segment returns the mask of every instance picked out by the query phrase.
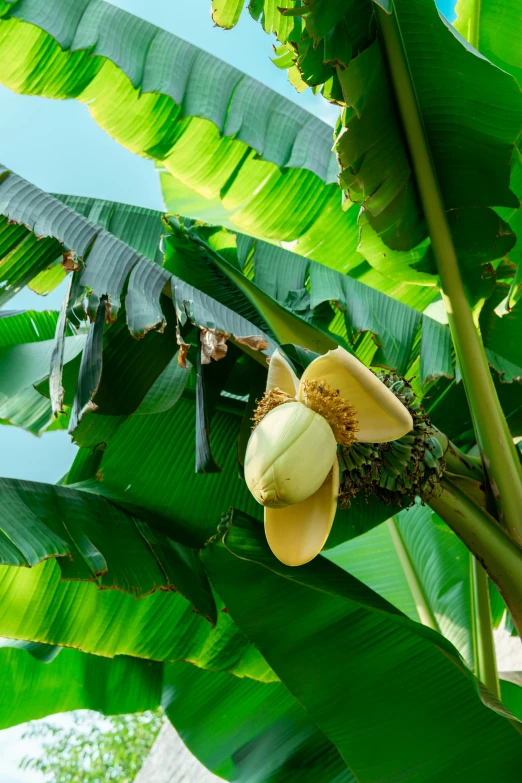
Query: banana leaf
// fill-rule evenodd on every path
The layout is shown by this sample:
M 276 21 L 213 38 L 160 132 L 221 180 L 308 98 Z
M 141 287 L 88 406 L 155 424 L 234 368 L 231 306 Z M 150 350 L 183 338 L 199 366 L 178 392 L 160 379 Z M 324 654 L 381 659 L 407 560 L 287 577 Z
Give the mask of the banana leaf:
M 517 780 L 522 751 L 522 737 L 515 721 L 481 689 L 453 646 L 437 633 L 406 618 L 401 612 L 341 569 L 321 558 L 296 570 L 284 566 L 274 558 L 253 522 L 237 515 L 222 542 L 216 542 L 203 553 L 204 566 L 234 619 L 261 651 L 283 683 L 343 756 L 358 781 L 365 783 L 392 779 L 404 781 L 460 780 L 464 777 L 485 783 L 497 774 L 505 781 Z M 248 580 L 249 591 L 237 591 L 235 584 Z
M 473 670 L 476 631 L 471 592 L 471 555 L 464 545 L 439 517 L 427 506 L 416 504 L 411 508 L 401 511 L 384 524 L 325 553 L 327 558 L 369 586 L 412 619 L 425 624 L 442 633 L 457 648 L 469 667 Z
M 317 727 L 301 706 L 280 683 L 262 683 L 221 673 L 208 672 L 180 663 L 166 665 L 162 705 L 168 717 L 191 752 L 212 772 L 222 778 L 239 783 L 260 783 L 267 780 L 277 783 L 289 781 L 297 777 L 306 783 L 314 781 L 335 781 L 339 783 L 355 783 L 355 779 L 334 746 Z
M 98 124 L 133 152 L 159 160 L 172 179 L 206 202 L 220 204 L 219 224 L 227 217 L 236 227 L 270 240 L 298 241 L 298 250 L 345 270 L 361 261 L 350 238 L 357 234 L 355 209 L 350 213 L 343 211 L 336 183 L 338 165 L 332 150 L 331 127 L 260 83 L 191 44 L 117 8 L 97 0 L 82 0 L 72 8 L 65 0 L 53 0 L 43 13 L 37 0 L 20 0 L 4 5 L 0 19 L 0 81 L 16 92 L 60 99 L 75 98 L 85 103 Z M 336 234 L 330 232 L 325 243 L 326 228 L 334 219 Z M 340 259 L 337 249 L 339 240 L 345 245 L 346 252 Z M 185 212 L 179 205 L 171 211 Z
M 159 591 L 138 600 L 118 590 L 101 590 L 94 584 L 81 581 L 62 581 L 58 564 L 52 559 L 30 569 L 11 566 L 0 566 L 0 594 L 3 600 L 0 615 L 0 634 L 8 638 L 73 648 L 109 658 L 124 655 L 155 661 L 186 661 L 214 671 L 229 671 L 240 677 L 244 676 L 270 682 L 278 679 L 257 650 L 253 648 L 227 614 L 219 610 L 217 626 L 213 629 L 209 621 L 193 611 L 192 605 L 176 593 Z
M 471 31 L 473 46 L 483 44 L 485 57 L 480 55 L 438 12 L 432 0 L 396 0 L 392 2 L 309 0 L 279 10 L 289 24 L 278 28 L 280 64 L 300 72 L 300 79 L 344 107 L 337 128 L 336 148 L 341 168 L 340 182 L 348 199 L 365 207 L 360 214 L 361 246 L 367 260 L 385 275 L 426 285 L 423 275 L 436 272 L 424 217 L 410 163 L 412 152 L 398 116 L 399 96 L 391 74 L 399 58 L 404 58 L 430 154 L 433 161 L 454 244 L 472 305 L 490 295 L 495 282 L 486 265 L 506 256 L 513 248 L 515 236 L 505 221 L 512 218 L 519 201 L 510 188 L 510 170 L 522 121 L 522 98 L 518 84 L 509 72 L 519 75 L 516 45 L 505 20 L 514 21 L 520 14 L 516 3 L 504 15 L 495 4 L 462 0 L 459 6 L 460 31 Z M 390 53 L 392 27 L 397 32 L 399 52 Z M 269 13 L 270 3 L 259 1 L 255 15 Z
M 135 517 L 100 496 L 73 488 L 9 479 L 0 479 L 3 502 L 0 517 L 0 557 L 3 565 L 33 567 L 50 558 L 57 558 L 63 579 L 69 581 L 92 581 L 103 590 L 117 590 L 136 597 L 149 595 L 159 590 L 180 592 L 193 602 L 197 611 L 215 624 L 216 610 L 208 583 L 195 552 L 178 544 L 150 526 L 144 518 Z
M 57 713 L 80 709 L 95 710 L 105 715 L 145 711 L 157 708 L 161 699 L 163 680 L 163 664 L 120 655 L 112 659 L 85 654 L 77 650 L 55 648 L 33 643 L 20 643 L 4 638 L 0 642 L 0 669 L 4 685 L 0 699 L 0 729 L 6 728 Z

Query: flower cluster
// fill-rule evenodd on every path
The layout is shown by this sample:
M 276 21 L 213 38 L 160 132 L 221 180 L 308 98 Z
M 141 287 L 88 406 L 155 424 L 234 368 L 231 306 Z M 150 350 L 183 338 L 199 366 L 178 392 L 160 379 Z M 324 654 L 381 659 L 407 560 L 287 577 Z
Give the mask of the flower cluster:
M 255 499 L 265 507 L 265 530 L 269 546 L 277 558 L 287 565 L 296 566 L 312 560 L 324 546 L 334 520 L 338 500 L 340 480 L 337 452 L 339 444 L 349 451 L 353 444 L 392 441 L 408 433 L 413 427 L 411 413 L 386 385 L 357 359 L 341 347 L 315 359 L 308 367 L 299 380 L 282 354 L 277 350 L 271 358 L 267 381 L 267 388 L 254 417 L 255 426 L 247 447 L 245 459 L 245 479 Z

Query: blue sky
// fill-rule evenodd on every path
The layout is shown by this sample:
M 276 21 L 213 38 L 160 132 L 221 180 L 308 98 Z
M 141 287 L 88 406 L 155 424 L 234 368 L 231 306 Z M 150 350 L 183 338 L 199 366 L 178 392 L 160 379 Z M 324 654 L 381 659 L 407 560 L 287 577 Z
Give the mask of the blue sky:
M 160 209 L 162 202 L 158 180 L 151 162 L 133 155 L 118 145 L 93 122 L 86 107 L 73 101 L 56 102 L 43 99 L 16 95 L 0 86 L 0 142 L 1 162 L 46 191 L 92 196 Z M 112 4 L 131 12 L 199 46 L 253 76 L 331 124 L 335 117 L 335 110 L 309 90 L 300 95 L 289 85 L 285 72 L 278 70 L 271 62 L 270 41 L 259 26 L 246 13 L 236 29 L 224 31 L 214 27 L 210 17 L 210 0 L 112 0 Z M 1 430 L 0 476 L 55 483 L 67 470 L 76 452 L 65 432 L 53 432 L 38 438 L 14 428 L 4 426 Z M 20 727 L 0 733 L 0 780 L 4 783 L 26 783 L 41 780 L 41 776 L 16 770 L 19 760 L 29 750 L 22 741 Z M 58 309 L 63 291 L 58 290 L 47 297 L 39 297 L 29 291 L 22 291 L 8 307 L 19 309 Z M 438 7 L 450 20 L 454 17 L 452 0 L 441 0 Z

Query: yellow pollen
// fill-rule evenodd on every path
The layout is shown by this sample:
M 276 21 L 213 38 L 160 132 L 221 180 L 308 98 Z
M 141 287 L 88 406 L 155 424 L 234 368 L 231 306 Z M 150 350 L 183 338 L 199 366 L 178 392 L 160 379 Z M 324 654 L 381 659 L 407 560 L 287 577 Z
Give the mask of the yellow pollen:
M 302 402 L 308 407 L 325 418 L 332 429 L 337 442 L 342 445 L 348 447 L 355 441 L 355 434 L 358 428 L 358 423 L 355 417 L 355 409 L 347 402 L 343 398 L 337 390 L 333 390 L 328 384 L 319 380 L 309 380 L 303 384 Z M 276 387 L 272 390 L 266 391 L 261 399 L 257 401 L 257 405 L 252 419 L 254 429 L 267 414 L 276 407 L 284 403 L 296 401 L 294 397 Z
M 265 392 L 260 400 L 256 400 L 257 406 L 254 412 L 252 419 L 254 423 L 252 429 L 254 429 L 267 414 L 276 407 L 287 402 L 295 402 L 296 398 L 277 388 L 266 391 Z
M 327 384 L 320 380 L 309 380 L 303 384 L 302 400 L 305 405 L 324 417 L 330 425 L 338 443 L 348 448 L 355 440 L 355 434 L 358 429 L 355 409 L 340 394 L 338 390 L 334 390 Z

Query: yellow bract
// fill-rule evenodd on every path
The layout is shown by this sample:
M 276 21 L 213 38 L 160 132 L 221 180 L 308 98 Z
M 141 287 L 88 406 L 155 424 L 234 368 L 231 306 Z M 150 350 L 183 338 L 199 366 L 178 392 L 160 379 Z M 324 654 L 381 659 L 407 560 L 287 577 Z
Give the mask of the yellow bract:
M 261 420 L 253 432 L 248 445 L 245 460 L 245 479 L 255 499 L 265 507 L 265 529 L 269 545 L 276 557 L 284 563 L 293 566 L 301 565 L 315 558 L 326 542 L 335 516 L 339 486 L 339 469 L 336 456 L 337 445 L 334 430 L 340 435 L 353 410 L 355 420 L 353 433 L 350 437 L 362 442 L 388 442 L 404 435 L 414 427 L 410 413 L 377 376 L 343 348 L 338 348 L 312 361 L 299 381 L 289 364 L 280 352 L 276 351 L 271 358 L 267 381 L 267 391 L 278 389 L 296 400 L 278 405 L 263 416 L 264 410 L 260 409 Z M 321 398 L 321 403 L 330 406 L 322 411 L 330 420 L 308 406 L 315 403 L 309 389 L 320 389 L 329 388 L 328 400 Z M 332 415 L 344 416 L 341 428 L 332 419 Z
M 280 509 L 265 508 L 265 531 L 268 543 L 276 557 L 285 564 L 291 566 L 299 566 L 313 559 L 326 543 L 336 513 L 339 489 L 339 467 L 336 459 L 328 476 L 317 491 L 303 502 Z
M 320 380 L 326 383 L 333 389 L 338 390 L 341 396 L 354 407 L 358 426 L 356 438 L 359 442 L 388 442 L 401 437 L 413 428 L 413 423 L 410 413 L 395 395 L 380 381 L 378 377 L 361 362 L 344 349 L 340 347 L 316 358 L 304 371 L 298 389 L 298 400 L 302 397 L 305 381 Z M 295 376 L 288 364 L 288 370 Z

